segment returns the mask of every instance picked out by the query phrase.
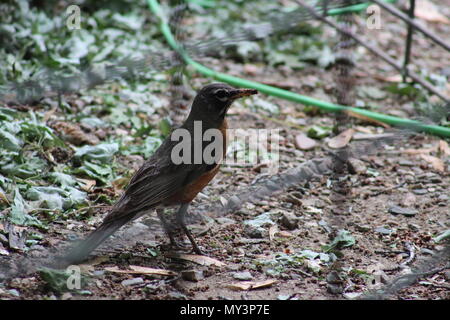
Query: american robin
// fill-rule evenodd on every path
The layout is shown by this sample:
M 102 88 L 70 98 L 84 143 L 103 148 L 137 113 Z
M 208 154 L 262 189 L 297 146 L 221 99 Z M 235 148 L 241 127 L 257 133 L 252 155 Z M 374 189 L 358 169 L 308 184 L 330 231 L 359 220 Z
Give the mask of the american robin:
M 69 252 L 62 260 L 69 264 L 79 262 L 122 226 L 128 222 L 138 218 L 151 209 L 156 209 L 164 227 L 166 223 L 160 212 L 161 208 L 177 205 L 180 206 L 176 214 L 176 220 L 191 242 L 194 252 L 201 254 L 200 250 L 185 223 L 184 218 L 190 203 L 218 172 L 222 158 L 226 149 L 226 137 L 227 123 L 225 116 L 232 103 L 238 98 L 256 94 L 257 90 L 249 89 L 237 89 L 222 83 L 215 83 L 203 87 L 195 97 L 189 115 L 181 127 L 174 130 L 155 152 L 132 177 L 125 191 L 104 219 L 103 223 L 85 239 L 73 248 Z M 175 131 L 183 129 L 192 136 L 200 123 L 202 136 L 208 129 L 218 129 L 222 136 L 223 144 L 220 159 L 212 163 L 203 159 L 199 161 L 174 161 L 173 156 L 174 149 L 179 142 L 171 138 Z M 201 137 L 193 137 L 190 141 L 192 148 L 190 148 L 192 155 L 187 156 L 183 154 L 183 159 L 195 159 L 196 142 L 202 139 L 200 152 L 205 151 L 206 143 Z M 170 241 L 174 242 L 173 236 L 169 233 Z

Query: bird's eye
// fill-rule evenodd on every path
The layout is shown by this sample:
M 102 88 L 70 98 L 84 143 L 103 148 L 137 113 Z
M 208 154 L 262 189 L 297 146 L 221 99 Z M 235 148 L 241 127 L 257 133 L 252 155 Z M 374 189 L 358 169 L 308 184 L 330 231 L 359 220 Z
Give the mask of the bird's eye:
M 226 101 L 228 97 L 228 92 L 226 90 L 220 89 L 215 92 L 215 96 L 220 100 L 222 101 Z

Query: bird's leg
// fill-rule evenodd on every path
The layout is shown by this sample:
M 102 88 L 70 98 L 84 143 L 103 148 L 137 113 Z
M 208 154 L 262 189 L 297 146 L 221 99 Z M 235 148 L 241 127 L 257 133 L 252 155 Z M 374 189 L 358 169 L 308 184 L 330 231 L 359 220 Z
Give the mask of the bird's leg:
M 176 214 L 176 218 L 178 223 L 182 228 L 185 233 L 189 239 L 193 247 L 193 251 L 196 253 L 201 255 L 202 253 L 195 241 L 191 233 L 187 227 L 185 223 L 185 216 L 190 203 L 184 203 L 186 204 L 182 204 Z
M 164 215 L 164 209 L 162 208 L 157 208 L 156 210 L 158 218 L 160 219 L 162 225 L 164 230 L 168 236 L 170 240 L 171 246 L 178 247 L 178 245 L 175 240 L 173 233 L 169 224 L 166 219 Z

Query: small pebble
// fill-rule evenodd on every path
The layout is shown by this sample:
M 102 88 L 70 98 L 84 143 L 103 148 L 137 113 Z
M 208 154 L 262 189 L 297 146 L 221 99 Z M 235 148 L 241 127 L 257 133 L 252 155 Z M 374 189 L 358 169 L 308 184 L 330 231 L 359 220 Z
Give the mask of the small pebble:
M 389 235 L 389 234 L 393 233 L 393 230 L 388 229 L 383 227 L 379 227 L 375 229 L 375 232 L 380 233 L 385 235 Z
M 95 270 L 93 273 L 94 276 L 99 277 L 104 275 L 105 273 L 105 271 L 103 270 Z
M 144 282 L 143 278 L 139 277 L 138 278 L 128 279 L 121 282 L 122 285 L 125 286 L 131 286 L 140 284 L 144 283 Z
M 233 274 L 233 278 L 244 281 L 247 280 L 252 280 L 253 278 L 253 277 L 250 272 L 246 271 L 242 272 L 237 272 Z
M 293 230 L 297 228 L 298 224 L 298 219 L 293 213 L 287 212 L 283 212 L 283 213 L 280 219 L 280 223 L 281 225 L 289 230 Z
M 434 254 L 433 250 L 432 250 L 425 248 L 421 248 L 420 251 L 423 255 L 424 254 L 433 255 Z
M 427 191 L 429 190 L 423 189 L 415 189 L 413 190 L 412 191 L 412 192 L 418 195 L 423 195 L 429 192 Z
M 204 276 L 202 271 L 196 270 L 184 270 L 186 271 L 182 271 L 181 274 L 182 278 L 187 281 L 197 282 L 204 279 Z
M 61 298 L 63 300 L 68 300 L 72 298 L 73 297 L 71 293 L 67 292 L 63 294 Z
M 344 293 L 343 296 L 347 299 L 354 299 L 362 295 L 362 293 L 360 292 L 346 292 L 348 293 Z
M 398 206 L 393 206 L 388 209 L 389 214 L 390 213 L 396 215 L 396 214 L 400 214 L 406 216 L 413 216 L 417 214 L 418 212 L 417 210 L 413 209 L 405 208 Z
M 328 283 L 327 286 L 327 291 L 332 294 L 339 294 L 343 292 L 344 291 L 344 287 L 341 285 L 332 284 Z
M 179 292 L 169 292 L 168 294 L 168 298 L 178 300 L 187 300 L 187 296 Z
M 444 278 L 448 281 L 450 281 L 450 271 L 446 271 L 445 273 L 444 271 Z
M 20 295 L 19 291 L 15 289 L 11 289 L 7 291 L 8 293 L 14 296 L 19 297 Z

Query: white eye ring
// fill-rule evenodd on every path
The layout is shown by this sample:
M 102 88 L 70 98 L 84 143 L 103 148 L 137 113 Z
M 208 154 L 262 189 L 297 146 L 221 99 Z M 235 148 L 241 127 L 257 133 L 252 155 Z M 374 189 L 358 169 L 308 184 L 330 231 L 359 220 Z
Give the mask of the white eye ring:
M 218 89 L 214 94 L 217 99 L 223 102 L 227 101 L 228 99 L 228 95 L 227 91 L 222 89 Z

